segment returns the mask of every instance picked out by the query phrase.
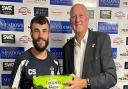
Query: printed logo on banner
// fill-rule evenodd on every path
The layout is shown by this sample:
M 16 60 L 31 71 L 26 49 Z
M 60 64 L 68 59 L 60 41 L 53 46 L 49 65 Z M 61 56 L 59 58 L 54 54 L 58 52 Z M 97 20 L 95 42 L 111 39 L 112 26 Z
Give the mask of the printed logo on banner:
M 128 49 L 126 48 L 122 49 L 120 49 L 119 53 L 120 51 L 120 56 L 119 54 L 120 58 L 128 58 Z
M 127 28 L 123 28 L 122 30 L 121 28 L 121 34 L 128 34 L 128 29 Z
M 18 19 L 4 18 L 0 18 L 0 31 L 18 31 L 23 32 L 24 30 L 24 23 L 23 19 Z
M 13 15 L 14 15 L 14 6 L 12 5 L 0 5 L 0 14 Z
M 18 9 L 18 13 L 22 13 L 20 14 L 25 15 L 31 14 L 31 11 L 26 7 L 20 7 L 22 8 Z
M 25 35 L 23 37 L 22 35 L 19 39 L 19 41 L 24 42 L 22 43 L 27 43 L 32 42 L 32 40 L 29 36 Z
M 121 82 L 127 82 L 128 81 L 128 77 L 122 77 L 118 76 L 118 81 Z
M 123 89 L 128 89 L 128 85 L 123 85 Z
M 100 18 L 105 19 L 111 19 L 111 10 L 100 10 Z
M 119 19 L 125 18 L 126 16 L 124 12 L 120 11 L 119 11 L 115 13 L 114 12 L 114 16 L 118 18 Z
M 10 74 L 1 74 L 2 84 L 4 86 L 8 86 L 9 84 L 10 78 Z
M 125 42 L 123 40 L 121 37 L 117 37 L 115 38 L 114 38 L 112 43 L 117 44 L 115 45 L 119 45 Z
M 13 34 L 4 34 L 0 35 L 2 36 L 2 43 L 15 43 L 15 35 Z
M 128 7 L 128 0 L 123 0 L 122 3 L 124 7 Z
M 62 52 L 62 48 L 50 48 L 50 51 L 59 59 L 63 59 Z
M 48 18 L 48 8 L 35 7 L 34 8 L 34 16 L 47 16 Z
M 50 29 L 51 33 L 72 33 L 72 29 L 70 23 L 71 22 L 61 21 L 50 21 L 51 29 L 51 31 Z
M 64 45 L 65 41 L 63 41 L 67 38 L 64 38 L 62 35 L 58 36 L 54 36 L 56 35 L 49 37 L 52 39 L 50 40 L 51 44 L 49 44 L 53 46 L 51 47 L 62 47 Z
M 72 3 L 73 0 L 50 0 L 50 4 L 57 5 L 72 5 L 73 1 Z
M 117 48 L 112 48 L 113 58 L 114 59 L 118 58 L 117 57 Z
M 120 0 L 99 0 L 99 6 L 104 7 L 119 7 L 120 5 Z
M 47 4 L 48 2 L 48 0 L 25 0 L 29 3 L 34 3 Z
M 24 52 L 24 47 L 0 47 L 0 58 L 3 59 L 16 59 L 17 57 L 18 56 Z
M 90 19 L 94 19 L 94 10 L 88 10 L 89 17 Z
M 0 0 L 0 1 L 11 2 L 21 2 L 22 4 L 23 0 Z
M 62 9 L 54 9 L 56 10 L 52 10 L 51 13 L 52 15 L 56 16 L 60 16 L 64 14 L 64 10 L 63 12 Z
M 117 34 L 118 32 L 118 26 L 117 22 L 98 22 L 98 31 L 103 32 L 110 34 Z
M 14 65 L 14 62 L 3 62 L 3 71 L 11 71 Z

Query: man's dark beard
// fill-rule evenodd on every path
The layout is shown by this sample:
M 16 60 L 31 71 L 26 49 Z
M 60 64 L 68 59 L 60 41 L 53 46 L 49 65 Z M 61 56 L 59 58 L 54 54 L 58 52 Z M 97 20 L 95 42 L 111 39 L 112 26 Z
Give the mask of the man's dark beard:
M 37 43 L 37 40 L 33 40 L 33 44 L 35 48 L 37 51 L 42 52 L 46 49 L 49 43 L 49 40 L 44 40 L 45 42 L 45 46 L 42 48 L 39 47 Z

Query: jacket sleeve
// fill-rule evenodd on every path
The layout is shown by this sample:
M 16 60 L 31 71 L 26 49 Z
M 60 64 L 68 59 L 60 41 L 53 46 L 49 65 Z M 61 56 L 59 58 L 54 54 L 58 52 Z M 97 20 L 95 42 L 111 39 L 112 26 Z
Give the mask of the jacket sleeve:
M 22 60 L 19 58 L 17 58 L 14 63 L 13 69 L 11 74 L 9 87 L 11 88 L 15 88 L 18 89 L 21 79 L 21 75 L 22 69 L 26 61 L 27 60 Z
M 116 72 L 115 64 L 113 60 L 111 45 L 111 41 L 109 36 L 107 35 L 105 35 L 104 40 L 101 41 L 100 39 L 99 42 L 101 44 L 99 48 L 100 49 L 100 53 L 98 55 L 97 59 L 100 60 L 101 72 L 95 76 L 89 78 L 91 87 L 91 89 L 108 89 L 115 85 L 117 81 L 117 77 Z
M 20 61 L 16 59 L 14 63 L 13 69 L 11 73 L 10 82 L 9 84 L 10 88 L 13 88 L 13 85 L 15 85 L 15 81 L 14 80 L 16 76 L 16 73 L 20 64 Z M 17 85 L 19 85 L 18 83 Z M 16 86 L 15 87 L 16 89 Z

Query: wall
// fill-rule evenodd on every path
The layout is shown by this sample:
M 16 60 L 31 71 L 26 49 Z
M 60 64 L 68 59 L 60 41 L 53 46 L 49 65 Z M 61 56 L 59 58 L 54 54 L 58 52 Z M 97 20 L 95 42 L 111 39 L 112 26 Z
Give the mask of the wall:
M 60 62 L 62 69 L 62 50 L 61 48 L 64 44 L 68 40 L 72 37 L 74 33 L 72 32 L 69 21 L 69 12 L 72 4 L 79 2 L 80 3 L 84 3 L 87 7 L 89 11 L 90 18 L 89 27 L 91 30 L 104 32 L 110 35 L 113 53 L 113 59 L 115 62 L 117 70 L 118 80 L 117 85 L 111 89 L 128 89 L 128 47 L 127 49 L 128 43 L 128 1 L 126 0 L 72 0 L 23 0 L 0 0 L 0 53 L 0 81 L 1 89 L 7 89 L 8 87 L 10 73 L 16 57 L 29 48 L 32 47 L 29 25 L 30 21 L 34 16 L 38 15 L 42 15 L 47 16 L 50 21 L 51 27 L 51 31 L 50 44 L 48 48 L 50 50 L 57 56 Z

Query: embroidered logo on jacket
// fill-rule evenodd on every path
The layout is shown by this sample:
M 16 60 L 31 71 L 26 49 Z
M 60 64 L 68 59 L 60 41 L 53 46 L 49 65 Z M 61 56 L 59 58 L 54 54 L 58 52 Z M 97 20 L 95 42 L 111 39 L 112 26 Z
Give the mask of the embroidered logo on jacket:
M 28 74 L 31 75 L 36 75 L 36 69 L 28 69 Z

